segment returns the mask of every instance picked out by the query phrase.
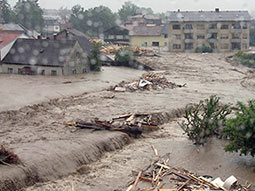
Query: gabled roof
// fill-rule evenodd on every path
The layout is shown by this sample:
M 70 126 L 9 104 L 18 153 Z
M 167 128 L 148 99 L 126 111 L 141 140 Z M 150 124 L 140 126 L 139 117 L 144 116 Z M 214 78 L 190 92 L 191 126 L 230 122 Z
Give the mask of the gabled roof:
M 12 42 L 20 36 L 21 36 L 22 33 L 20 32 L 12 32 L 2 31 L 4 32 L 0 32 L 0 49 L 8 44 Z
M 82 48 L 85 52 L 90 52 L 92 50 L 93 46 L 93 44 L 89 41 L 90 39 L 88 36 L 81 32 L 75 29 L 64 29 L 64 30 L 58 33 L 57 36 L 58 39 L 64 39 L 73 40 L 77 40 Z M 67 37 L 63 37 L 59 38 L 58 35 L 62 33 L 63 33 L 63 32 L 67 34 Z M 68 36 L 69 33 L 74 34 Z
M 10 23 L 8 24 L 0 24 L 0 30 L 5 31 L 18 31 L 25 32 L 24 28 L 23 28 L 18 24 Z
M 58 67 L 63 66 L 63 65 L 69 56 L 74 47 L 75 43 L 77 43 L 77 41 L 73 40 L 60 40 L 38 39 L 18 39 L 4 59 L 2 63 L 9 64 L 18 64 L 23 65 L 28 64 L 38 66 L 53 66 Z
M 130 36 L 160 36 L 162 33 L 163 26 L 135 26 L 131 32 L 130 31 Z
M 168 12 L 168 21 L 171 22 L 189 22 L 199 21 L 203 22 L 203 21 L 207 22 L 212 21 L 250 21 L 251 19 L 251 17 L 248 11 L 176 11 L 178 12 L 174 11 L 172 12 Z
M 129 34 L 129 30 L 123 26 L 115 26 L 113 27 L 112 27 L 104 31 L 104 35 L 124 35 L 122 34 L 127 35 Z

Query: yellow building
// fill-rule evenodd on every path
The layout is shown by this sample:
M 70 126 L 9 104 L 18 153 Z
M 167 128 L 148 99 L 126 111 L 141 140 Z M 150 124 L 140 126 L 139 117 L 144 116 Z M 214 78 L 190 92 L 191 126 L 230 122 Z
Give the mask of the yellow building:
M 185 11 L 169 12 L 168 18 L 169 34 L 168 32 L 169 40 L 169 51 L 176 52 L 195 52 L 197 48 L 203 46 L 207 46 L 212 48 L 214 52 L 227 52 L 239 50 L 247 50 L 249 47 L 249 41 L 250 37 L 249 33 L 250 27 L 250 22 L 251 18 L 248 11 L 220 11 L 217 7 L 214 11 Z
M 136 26 L 130 31 L 129 36 L 130 34 L 130 45 L 133 46 L 152 47 L 167 47 L 168 45 L 168 26 Z

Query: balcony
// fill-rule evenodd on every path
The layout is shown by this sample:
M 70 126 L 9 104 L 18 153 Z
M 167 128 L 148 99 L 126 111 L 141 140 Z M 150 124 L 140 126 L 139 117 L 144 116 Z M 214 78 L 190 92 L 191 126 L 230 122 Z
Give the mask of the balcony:
M 195 31 L 192 29 L 185 29 L 184 27 L 183 32 L 186 33 L 193 33 Z
M 233 43 L 241 43 L 241 39 L 239 38 L 235 38 L 230 41 Z
M 233 33 L 241 33 L 242 31 L 242 29 L 237 29 L 239 28 L 235 29 L 232 28 L 231 31 Z
M 194 39 L 185 39 L 184 42 L 187 43 L 193 43 L 194 41 Z
M 209 41 L 207 42 L 212 43 L 217 43 L 218 40 L 215 38 L 211 38 L 207 40 Z
M 208 32 L 211 33 L 217 33 L 218 31 L 218 29 L 216 28 L 211 28 L 213 29 L 208 29 Z

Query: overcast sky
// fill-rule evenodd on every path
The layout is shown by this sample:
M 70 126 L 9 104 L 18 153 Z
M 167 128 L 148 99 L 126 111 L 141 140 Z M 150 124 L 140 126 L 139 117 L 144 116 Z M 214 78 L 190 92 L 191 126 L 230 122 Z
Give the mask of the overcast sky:
M 136 1 L 130 0 L 134 3 L 139 6 L 146 7 L 150 7 L 156 12 L 163 12 L 180 9 L 185 11 L 190 10 L 214 10 L 216 6 L 223 10 L 248 10 L 253 14 L 255 11 L 255 0 L 134 0 Z M 105 5 L 112 9 L 114 12 L 121 8 L 121 5 L 127 0 L 39 0 L 39 3 L 42 8 L 57 9 L 61 7 L 65 7 L 70 8 L 75 5 L 79 4 L 86 9 L 100 5 Z M 13 5 L 18 1 L 16 0 L 9 0 L 9 4 Z

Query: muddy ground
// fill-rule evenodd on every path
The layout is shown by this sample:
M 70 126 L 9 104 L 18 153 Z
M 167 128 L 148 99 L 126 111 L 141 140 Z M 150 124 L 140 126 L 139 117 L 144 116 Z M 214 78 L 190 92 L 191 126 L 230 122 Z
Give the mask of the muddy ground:
M 217 176 L 225 178 L 233 174 L 242 181 L 249 181 L 255 184 L 255 159 L 248 157 L 241 157 L 237 154 L 226 153 L 222 150 L 225 142 L 214 140 L 205 147 L 194 147 L 183 134 L 176 122 L 182 119 L 175 119 L 176 109 L 183 109 L 188 103 L 196 103 L 201 99 L 208 98 L 211 94 L 216 94 L 221 97 L 224 103 L 235 103 L 239 101 L 246 101 L 253 98 L 255 89 L 254 70 L 238 65 L 232 65 L 226 62 L 224 54 L 179 54 L 161 53 L 160 57 L 144 58 L 140 61 L 150 64 L 156 70 L 163 73 L 170 81 L 179 84 L 188 84 L 183 88 L 116 93 L 105 90 L 111 83 L 138 78 L 141 72 L 124 68 L 107 68 L 106 71 L 119 71 L 114 74 L 110 72 L 100 74 L 105 76 L 103 81 L 95 80 L 93 74 L 86 79 L 89 88 L 83 91 L 83 89 L 76 90 L 81 84 L 76 85 L 68 84 L 69 88 L 63 87 L 49 89 L 45 92 L 50 92 L 55 89 L 62 92 L 68 91 L 67 96 L 73 93 L 80 96 L 67 97 L 54 95 L 61 98 L 31 106 L 22 107 L 18 110 L 0 113 L 0 121 L 1 125 L 0 134 L 0 143 L 16 152 L 25 165 L 18 167 L 0 166 L 0 181 L 5 180 L 0 185 L 7 185 L 1 189 L 5 190 L 8 186 L 14 190 L 27 185 L 32 185 L 37 182 L 54 181 L 40 184 L 26 189 L 27 190 L 69 190 L 73 188 L 77 190 L 111 190 L 118 189 L 123 190 L 131 175 L 131 170 L 140 168 L 147 164 L 153 156 L 151 149 L 152 143 L 157 148 L 161 154 L 170 153 L 170 164 L 183 167 L 203 174 Z M 163 125 L 159 131 L 143 135 L 146 137 L 139 139 L 129 139 L 127 135 L 116 132 L 94 132 L 87 130 L 77 130 L 73 128 L 68 128 L 59 123 L 80 120 L 90 120 L 96 117 L 103 119 L 109 119 L 114 116 L 133 112 L 166 112 L 174 115 L 168 119 L 169 123 Z M 87 164 L 82 173 L 76 174 L 61 178 L 73 172 L 83 164 Z M 45 95 L 35 100 L 30 100 L 24 104 L 44 101 Z M 10 83 L 1 96 L 6 94 L 10 86 L 10 93 L 14 92 Z M 35 88 L 38 83 L 30 79 L 30 86 Z M 8 103 L 2 102 L 3 108 L 8 108 Z M 93 84 L 98 84 L 99 88 L 95 91 Z M 112 151 L 123 148 L 120 150 L 104 154 L 105 151 Z M 100 160 L 91 164 L 90 161 L 95 161 L 102 156 Z M 34 97 L 34 93 L 30 92 L 28 96 Z M 13 86 L 18 77 L 14 76 Z M 22 82 L 19 88 L 23 89 Z M 129 71 L 127 77 L 125 71 Z M 123 146 L 131 142 L 129 146 Z M 48 81 L 44 83 L 53 83 Z

